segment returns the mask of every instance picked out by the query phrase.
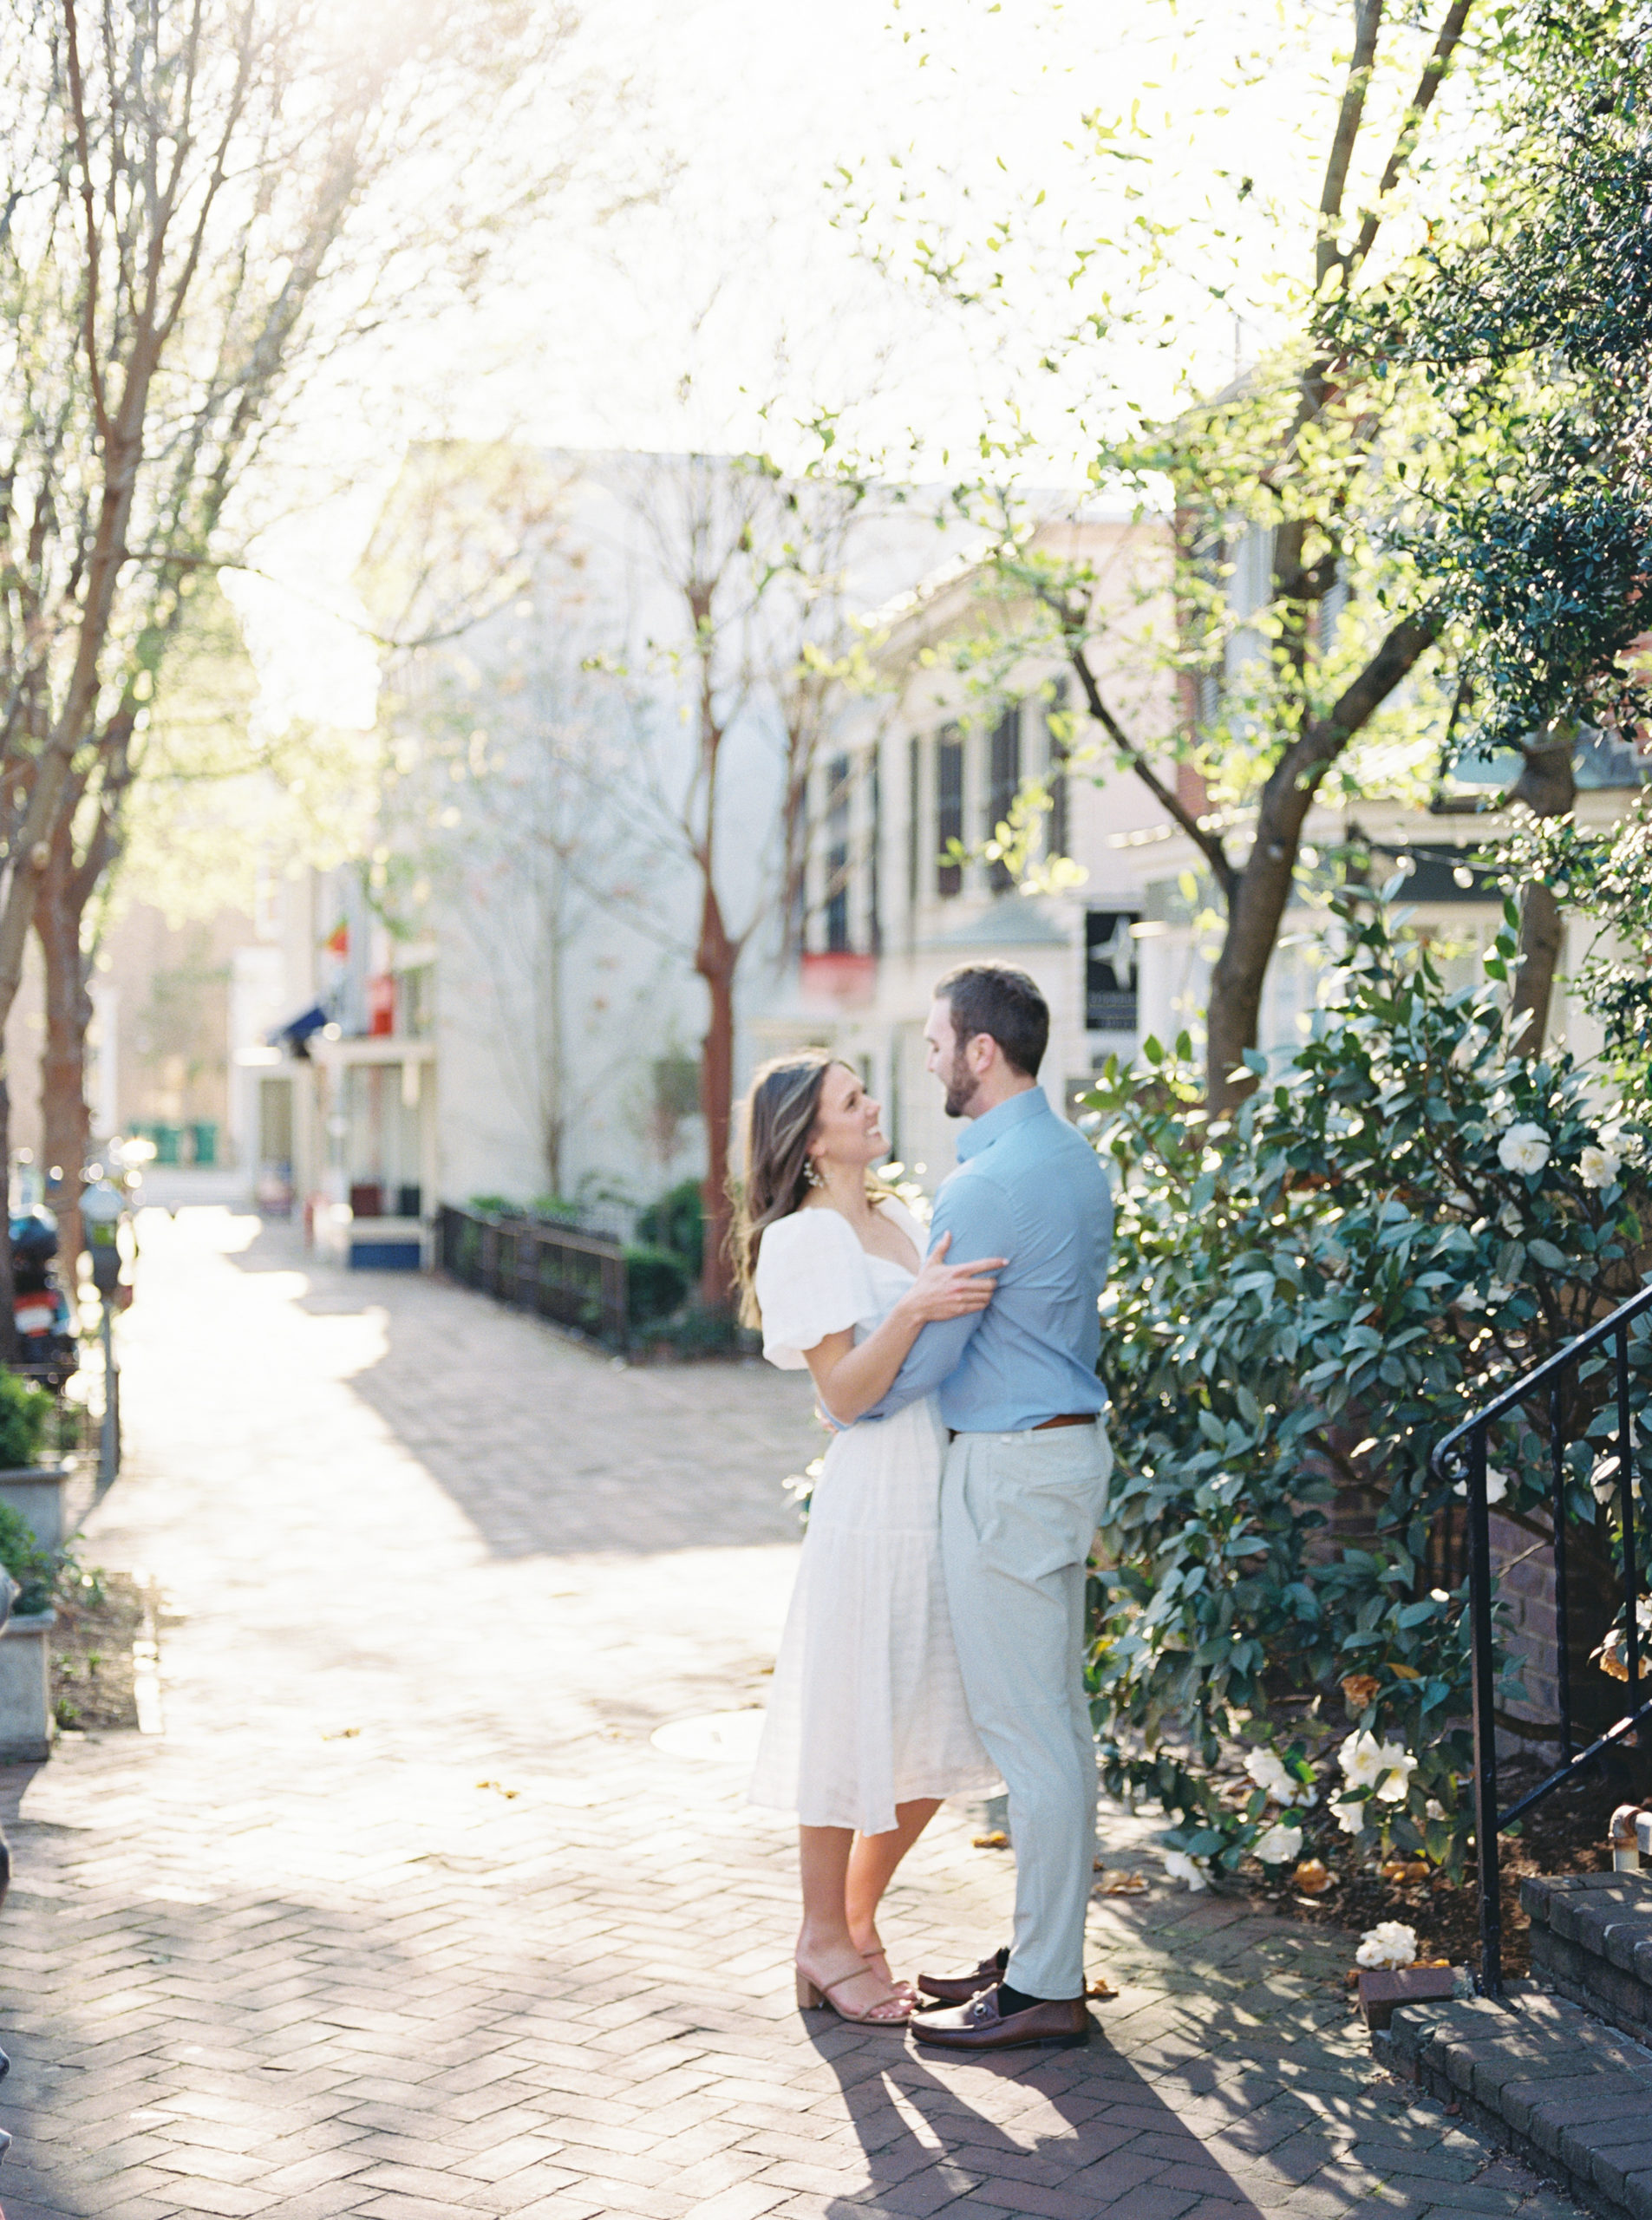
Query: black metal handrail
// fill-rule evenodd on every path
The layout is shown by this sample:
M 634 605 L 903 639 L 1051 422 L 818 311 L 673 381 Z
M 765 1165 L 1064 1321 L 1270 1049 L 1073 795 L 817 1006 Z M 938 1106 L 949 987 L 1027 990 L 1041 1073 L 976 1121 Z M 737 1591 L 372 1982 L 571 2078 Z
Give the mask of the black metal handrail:
M 442 1269 L 465 1283 L 561 1323 L 592 1333 L 616 1347 L 625 1348 L 629 1339 L 629 1285 L 625 1253 L 620 1243 L 571 1231 L 551 1222 L 501 1217 L 444 1205 L 438 1213 L 438 1251 Z
M 1639 1580 L 1636 1545 L 1632 1420 L 1629 1405 L 1629 1328 L 1633 1319 L 1652 1309 L 1650 1283 L 1559 1350 L 1518 1378 L 1438 1443 L 1430 1462 L 1438 1478 L 1453 1484 L 1466 1482 L 1469 1564 L 1475 1818 L 1483 1991 L 1495 1996 L 1502 1990 L 1499 1835 L 1559 1787 L 1579 1776 L 1608 1750 L 1628 1740 L 1652 1714 L 1652 1701 L 1640 1702 Z M 1549 1420 L 1561 1766 L 1504 1811 L 1499 1810 L 1496 1732 L 1490 1517 L 1487 1496 L 1487 1439 L 1491 1427 L 1547 1388 Z M 1574 1753 L 1566 1568 L 1565 1449 L 1561 1384 L 1580 1361 L 1610 1341 L 1615 1345 L 1617 1478 L 1620 1492 L 1627 1683 L 1624 1715 L 1583 1751 Z

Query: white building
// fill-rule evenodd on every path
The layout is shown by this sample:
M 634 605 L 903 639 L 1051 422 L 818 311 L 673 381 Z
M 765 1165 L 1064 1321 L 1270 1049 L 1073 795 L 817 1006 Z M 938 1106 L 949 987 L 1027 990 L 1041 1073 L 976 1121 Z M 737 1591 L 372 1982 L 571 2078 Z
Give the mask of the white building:
M 1037 637 L 1031 605 L 1002 599 L 988 571 L 957 569 L 889 611 L 878 660 L 892 691 L 868 707 L 817 774 L 809 935 L 793 990 L 754 1021 L 754 1046 L 769 1052 L 818 1041 L 858 1064 L 885 1105 L 885 1125 L 898 1158 L 931 1179 L 950 1167 L 956 1136 L 925 1068 L 922 1031 L 936 978 L 966 960 L 1014 963 L 1036 979 L 1052 1009 L 1052 1036 L 1042 1077 L 1053 1101 L 1068 1105 L 1109 1054 L 1133 1054 L 1146 1030 L 1176 1031 L 1183 1002 L 1198 983 L 1189 948 L 1148 917 L 1148 885 L 1166 868 L 1162 837 L 1175 829 L 1142 781 L 1094 744 L 1092 728 L 1072 715 L 1073 676 L 1056 640 L 1017 652 L 1016 636 Z M 1176 713 L 1174 686 L 1159 668 L 1148 635 L 1166 624 L 1168 540 L 1162 521 L 1091 513 L 1082 522 L 1041 526 L 1035 549 L 1089 565 L 1094 574 L 1093 664 L 1102 689 L 1140 731 L 1169 735 Z M 1004 865 L 980 858 L 1025 780 L 1042 781 L 1050 801 L 1034 848 L 1080 864 L 1081 884 L 1030 895 L 1016 891 Z M 995 636 L 1003 645 L 997 658 L 966 651 Z M 993 670 L 988 688 L 973 675 L 985 662 Z
M 1042 1078 L 1053 1101 L 1070 1106 L 1110 1054 L 1129 1060 L 1150 1035 L 1169 1044 L 1185 1028 L 1198 1039 L 1220 929 L 1217 899 L 1198 847 L 1085 716 L 1067 726 L 1075 682 L 1057 641 L 1001 656 L 991 695 L 973 681 L 983 632 L 1040 638 L 1031 604 L 1007 604 L 989 571 L 958 571 L 913 597 L 891 623 L 880 658 L 896 691 L 820 766 L 813 820 L 813 899 L 809 937 L 792 992 L 754 1020 L 754 1045 L 770 1052 L 818 1041 L 857 1063 L 885 1106 L 895 1154 L 932 1182 L 952 1165 L 957 1137 L 925 1068 L 922 1030 L 934 981 L 954 964 L 973 960 L 1015 963 L 1036 979 L 1052 1009 L 1052 1037 Z M 1431 806 L 1405 798 L 1415 780 L 1384 782 L 1378 762 L 1359 802 L 1320 801 L 1304 826 L 1303 862 L 1359 840 L 1370 848 L 1374 884 L 1402 873 L 1410 929 L 1430 938 L 1448 974 L 1466 983 L 1502 922 L 1502 895 L 1469 859 L 1512 827 L 1488 803 L 1520 767 L 1510 759 L 1465 762 L 1436 779 Z M 1098 578 L 1091 661 L 1102 692 L 1131 735 L 1164 742 L 1155 769 L 1184 806 L 1214 823 L 1200 779 L 1172 761 L 1170 742 L 1201 706 L 1165 669 L 1166 530 L 1160 521 L 1095 519 L 1040 534 L 1043 545 L 1088 558 Z M 1319 993 L 1324 912 L 1300 896 L 1290 910 L 1265 981 L 1258 1046 L 1275 1058 L 1290 1054 L 1304 1035 Z M 1002 869 L 980 858 L 1022 780 L 1044 780 L 1053 801 L 1041 846 L 1081 866 L 1077 886 L 1030 895 L 1009 889 Z M 1588 735 L 1577 754 L 1579 822 L 1610 823 L 1642 782 L 1641 761 L 1629 748 Z M 1551 1032 L 1586 1056 L 1599 1039 L 1564 974 L 1583 954 L 1574 926 L 1551 1014 Z M 1240 548 L 1231 591 L 1250 606 L 1266 585 L 1259 553 Z M 1241 861 L 1249 828 L 1239 813 L 1223 829 Z M 976 860 L 948 860 L 954 844 L 977 852 Z
M 920 505 L 845 503 L 780 486 L 731 458 L 547 454 L 446 446 L 412 455 L 363 566 L 364 591 L 382 633 L 412 645 L 390 657 L 382 713 L 386 774 L 372 855 L 313 882 L 308 963 L 285 967 L 284 1017 L 269 1023 L 270 982 L 249 973 L 240 1001 L 259 1031 L 237 1045 L 275 1113 L 291 1088 L 293 1184 L 322 1236 L 382 1262 L 388 1245 L 411 1257 L 440 1201 L 572 1199 L 593 1224 L 623 1231 L 638 1207 L 705 1168 L 697 1074 L 708 997 L 693 964 L 705 887 L 695 850 L 709 837 L 724 924 L 745 944 L 737 980 L 736 1077 L 750 1060 L 751 1022 L 786 974 L 786 787 L 853 697 L 805 665 L 806 642 L 828 661 L 853 646 L 852 613 L 908 586 L 949 543 Z M 706 733 L 715 735 L 717 806 L 705 810 Z

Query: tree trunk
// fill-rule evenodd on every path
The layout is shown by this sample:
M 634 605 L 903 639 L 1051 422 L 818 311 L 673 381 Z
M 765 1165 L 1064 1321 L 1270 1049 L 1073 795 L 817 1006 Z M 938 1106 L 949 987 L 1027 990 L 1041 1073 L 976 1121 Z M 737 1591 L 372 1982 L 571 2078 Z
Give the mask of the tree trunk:
M 1211 981 L 1207 1023 L 1206 1100 L 1213 1114 L 1228 1114 L 1254 1087 L 1255 1078 L 1243 1067 L 1244 1050 L 1257 1047 L 1264 977 L 1291 893 L 1303 831 L 1321 779 L 1434 642 L 1441 621 L 1436 610 L 1427 608 L 1395 624 L 1366 666 L 1327 715 L 1315 721 L 1283 754 L 1263 789 L 1252 848 L 1229 894 L 1227 930 Z
M 36 926 L 44 960 L 45 1040 L 41 1068 L 41 1116 L 44 1166 L 61 1168 L 61 1181 L 51 1200 L 59 1221 L 61 1257 L 66 1280 L 72 1288 L 83 1242 L 80 1208 L 85 1165 L 90 1152 L 90 1116 L 85 1094 L 87 1033 L 94 1013 L 88 989 L 88 967 L 81 946 L 83 905 L 77 900 L 70 824 L 65 819 L 54 840 L 51 862 L 42 877 L 36 910 Z
M 1243 1062 L 1244 1051 L 1254 1048 L 1259 1038 L 1261 1002 L 1266 971 L 1291 891 L 1304 806 L 1293 826 L 1273 825 L 1265 799 L 1253 849 L 1235 887 L 1221 951 L 1211 975 L 1207 1017 L 1206 1098 L 1213 1114 L 1225 1114 L 1251 1089 L 1255 1081 Z
M 86 907 L 119 850 L 119 818 L 130 774 L 131 710 L 125 704 L 104 735 L 105 761 L 97 816 L 82 855 L 76 855 L 74 824 L 87 783 L 84 776 L 70 782 L 36 885 L 33 920 L 44 963 L 46 1036 L 41 1071 L 41 1114 L 44 1165 L 61 1168 L 61 1182 L 51 1199 L 59 1218 L 62 1266 L 72 1290 L 84 1239 L 80 1205 L 91 1138 L 85 1085 L 87 1035 L 95 1011 L 89 992 L 89 963 L 82 944 Z
M 1518 1053 L 1533 1061 L 1542 1055 L 1564 931 L 1560 904 L 1547 885 L 1531 880 L 1523 887 L 1520 898 L 1519 950 L 1510 1015 Z M 1525 766 L 1509 798 L 1540 818 L 1564 818 L 1571 813 L 1577 797 L 1573 761 L 1576 735 L 1569 723 L 1562 738 L 1550 737 L 1544 745 L 1527 748 Z
M 10 1206 L 10 1090 L 3 1053 L 0 1050 L 0 1175 L 5 1182 L 6 1208 L 0 1211 L 0 1364 L 10 1365 L 17 1361 L 18 1349 L 16 1323 Z
M 728 1163 L 733 1109 L 734 1032 L 734 987 L 739 950 L 727 934 L 715 889 L 708 883 L 703 898 L 702 927 L 695 967 L 705 981 L 709 998 L 709 1018 L 701 1056 L 701 1104 L 706 1128 L 707 1166 L 702 1192 L 704 1241 L 700 1299 L 708 1309 L 727 1309 L 734 1288 L 728 1250 L 733 1213 L 728 1183 Z

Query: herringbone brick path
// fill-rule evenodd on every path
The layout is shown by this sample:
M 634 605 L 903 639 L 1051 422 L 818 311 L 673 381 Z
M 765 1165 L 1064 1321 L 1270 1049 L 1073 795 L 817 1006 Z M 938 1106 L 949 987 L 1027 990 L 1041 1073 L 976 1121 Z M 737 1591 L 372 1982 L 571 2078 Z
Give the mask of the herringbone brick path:
M 177 1615 L 164 1634 L 166 1734 L 70 1740 L 47 1767 L 12 1772 L 5 1805 L 20 1877 L 0 1923 L 0 2036 L 16 2060 L 0 2111 L 17 2141 L 0 2184 L 10 2220 L 271 2215 L 282 2219 L 754 2220 L 939 2213 L 1064 2219 L 1495 2213 L 1557 2220 L 1571 2209 L 1427 2103 L 1409 2103 L 1374 2074 L 1345 2011 L 1346 1948 L 1250 1910 L 1157 1884 L 1148 1897 L 1096 1903 L 1092 1954 L 1121 1989 L 1089 2051 L 985 2065 L 939 2061 L 888 2035 L 801 2021 L 791 2003 L 792 1851 L 786 1825 L 741 1808 L 739 1765 L 669 1756 L 649 1740 L 659 1723 L 759 1701 L 788 1584 L 795 1529 L 775 1483 L 813 1452 L 800 1386 L 759 1369 L 618 1370 L 458 1290 L 316 1270 L 285 1240 L 207 1212 L 151 1223 L 127 1356 L 132 1464 L 96 1516 L 87 1556 L 153 1573 Z M 945 1812 L 901 1879 L 885 1926 L 898 1965 L 969 1963 L 1003 1933 L 1008 1864 L 969 1845 L 972 1814 Z M 1123 1860 L 1151 1830 L 1113 1814 L 1108 1840 Z

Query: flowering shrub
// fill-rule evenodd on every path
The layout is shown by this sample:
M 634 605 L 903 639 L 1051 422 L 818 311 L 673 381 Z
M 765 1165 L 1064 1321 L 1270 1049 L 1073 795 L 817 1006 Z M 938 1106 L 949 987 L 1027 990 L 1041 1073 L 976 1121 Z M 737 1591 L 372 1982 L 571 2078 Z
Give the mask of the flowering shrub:
M 1477 987 L 1449 992 L 1426 949 L 1407 944 L 1381 905 L 1349 903 L 1314 1032 L 1284 1075 L 1262 1085 L 1230 1123 L 1207 1124 L 1186 1039 L 1171 1054 L 1150 1041 L 1135 1068 L 1110 1064 L 1090 1097 L 1096 1144 L 1121 1172 L 1113 1276 L 1104 1305 L 1102 1358 L 1117 1462 L 1104 1525 L 1109 1568 L 1094 1583 L 1093 1707 L 1110 1786 L 1150 1788 L 1180 1818 L 1179 1851 L 1231 1869 L 1250 1855 L 1283 1863 L 1290 1837 L 1418 1854 L 1459 1871 L 1468 1826 L 1467 1640 L 1461 1596 L 1432 1582 L 1430 1535 L 1454 1498 L 1427 1468 L 1440 1437 L 1505 1381 L 1634 1289 L 1648 1198 L 1645 1126 L 1600 1112 L 1589 1074 L 1562 1054 L 1527 1063 L 1506 1037 L 1503 992 L 1516 949 L 1512 911 Z M 1547 1445 L 1530 1424 L 1499 1434 L 1499 1517 L 1546 1541 Z M 1608 1462 L 1583 1443 L 1573 1456 L 1574 1547 L 1610 1571 L 1611 1509 L 1590 1488 Z M 1331 1530 L 1337 1498 L 1374 1504 L 1375 1538 L 1356 1547 Z M 1652 1340 L 1640 1336 L 1634 1361 L 1652 1369 Z M 1505 1670 L 1501 1700 L 1524 1692 Z

